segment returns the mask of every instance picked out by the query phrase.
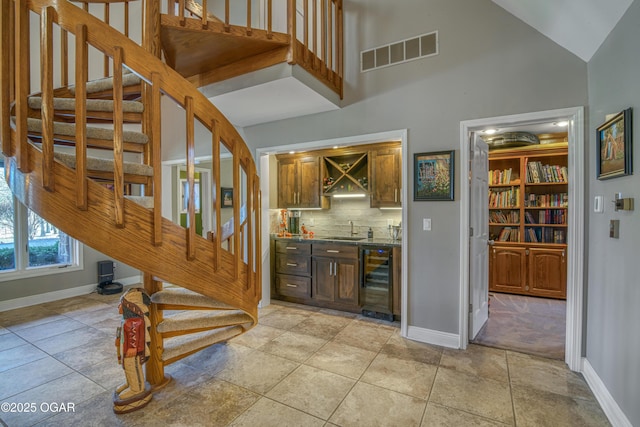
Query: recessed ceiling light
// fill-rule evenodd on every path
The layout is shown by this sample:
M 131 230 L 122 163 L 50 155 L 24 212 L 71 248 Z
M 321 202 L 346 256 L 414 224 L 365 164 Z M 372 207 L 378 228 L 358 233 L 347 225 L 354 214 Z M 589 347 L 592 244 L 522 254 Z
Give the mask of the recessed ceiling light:
M 498 130 L 499 129 L 491 128 L 489 129 L 485 129 L 483 132 L 486 134 L 490 135 L 495 134 Z
M 295 154 L 295 151 L 290 151 L 289 154 Z
M 556 126 L 561 127 L 566 127 L 568 125 L 568 121 L 558 121 L 560 122 L 556 122 L 552 123 Z
M 337 149 L 340 147 L 336 145 L 337 146 L 333 146 L 333 149 Z

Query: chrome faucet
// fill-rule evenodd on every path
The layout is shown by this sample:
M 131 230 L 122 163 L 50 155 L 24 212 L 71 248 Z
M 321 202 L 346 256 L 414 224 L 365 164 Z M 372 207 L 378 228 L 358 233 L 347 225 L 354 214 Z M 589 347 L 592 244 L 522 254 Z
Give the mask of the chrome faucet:
M 349 220 L 348 222 L 350 226 L 350 235 L 352 236 L 358 233 L 356 232 L 354 232 L 354 225 L 353 221 Z

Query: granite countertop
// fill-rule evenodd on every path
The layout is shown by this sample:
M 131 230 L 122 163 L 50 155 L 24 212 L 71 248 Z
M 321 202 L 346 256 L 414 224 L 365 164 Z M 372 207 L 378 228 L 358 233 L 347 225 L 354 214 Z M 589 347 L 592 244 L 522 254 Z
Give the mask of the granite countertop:
M 401 246 L 401 240 L 394 240 L 387 238 L 369 238 L 363 237 L 359 240 L 352 240 L 348 237 L 345 238 L 348 240 L 343 240 L 338 236 L 315 236 L 311 238 L 301 235 L 297 235 L 290 237 L 279 237 L 275 234 L 271 234 L 271 238 L 275 240 L 287 240 L 300 242 L 317 243 L 330 243 L 334 242 L 343 244 L 359 246 L 364 245 L 371 245 L 391 247 Z

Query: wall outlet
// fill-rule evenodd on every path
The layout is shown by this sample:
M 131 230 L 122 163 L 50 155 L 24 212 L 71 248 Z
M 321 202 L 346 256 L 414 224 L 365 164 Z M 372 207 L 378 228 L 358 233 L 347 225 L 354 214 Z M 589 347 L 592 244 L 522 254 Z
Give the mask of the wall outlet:
M 431 229 L 431 219 L 429 218 L 423 218 L 423 230 L 426 231 L 430 231 Z
M 308 220 L 308 225 L 310 226 L 314 226 L 315 224 L 315 219 L 314 217 L 310 217 Z
M 391 226 L 395 225 L 393 223 L 393 219 L 387 219 L 387 226 Z

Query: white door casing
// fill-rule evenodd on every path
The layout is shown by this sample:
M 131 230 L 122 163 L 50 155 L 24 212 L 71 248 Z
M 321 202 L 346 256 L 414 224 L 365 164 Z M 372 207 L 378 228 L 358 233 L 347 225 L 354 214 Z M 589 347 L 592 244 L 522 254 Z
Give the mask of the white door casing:
M 487 320 L 489 307 L 488 298 L 488 235 L 489 231 L 488 206 L 488 144 L 475 132 L 471 137 L 471 146 L 470 159 L 471 175 L 469 180 L 470 190 L 470 198 L 469 221 L 470 226 L 469 251 L 469 272 L 470 312 L 469 321 L 470 339 L 474 339 Z

